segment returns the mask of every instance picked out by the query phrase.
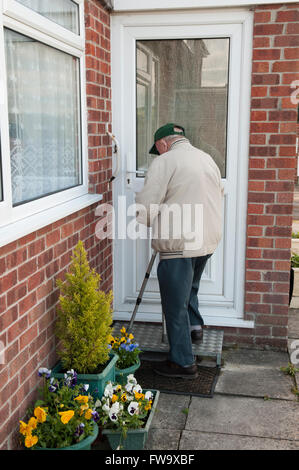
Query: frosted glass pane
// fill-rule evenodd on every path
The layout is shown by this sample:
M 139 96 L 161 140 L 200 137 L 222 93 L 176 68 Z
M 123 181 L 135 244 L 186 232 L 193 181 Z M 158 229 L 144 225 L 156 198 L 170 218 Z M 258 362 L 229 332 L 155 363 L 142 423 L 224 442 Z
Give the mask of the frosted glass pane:
M 9 126 L 13 205 L 39 198 L 81 184 L 81 150 L 79 84 L 79 59 L 13 31 L 5 28 L 5 40 L 8 98 Z
M 186 135 L 190 140 L 191 144 L 210 154 L 217 164 L 221 172 L 222 177 L 225 177 L 226 167 L 226 140 L 229 54 L 229 38 L 207 39 L 155 40 L 137 41 L 137 52 L 139 48 L 147 54 L 149 67 L 148 74 L 142 73 L 142 64 L 137 53 L 137 60 L 136 79 L 137 85 L 142 81 L 148 84 L 150 94 L 147 100 L 148 115 L 143 118 L 148 120 L 147 125 L 143 122 L 142 126 L 147 134 L 137 146 L 137 168 L 144 166 L 145 158 L 153 142 L 153 135 L 156 129 L 167 122 L 174 122 L 183 126 L 186 131 Z M 137 133 L 139 128 L 138 123 L 139 116 L 137 112 Z M 147 167 L 151 160 L 148 156 Z M 137 142 L 140 140 L 137 134 Z
M 18 2 L 53 21 L 71 31 L 79 35 L 79 8 L 77 4 L 71 0 L 17 0 Z

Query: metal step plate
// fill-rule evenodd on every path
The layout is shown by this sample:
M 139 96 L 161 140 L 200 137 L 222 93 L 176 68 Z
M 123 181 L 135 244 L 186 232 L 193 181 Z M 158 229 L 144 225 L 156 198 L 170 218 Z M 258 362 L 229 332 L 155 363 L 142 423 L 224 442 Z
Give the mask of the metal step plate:
M 162 343 L 162 325 L 160 324 L 134 322 L 131 332 L 134 336 L 135 341 L 140 344 L 138 345 L 142 351 L 157 352 L 169 352 L 169 345 L 168 341 Z M 224 332 L 220 330 L 214 330 L 209 328 L 203 330 L 203 339 L 199 345 L 192 344 L 193 353 L 195 356 L 208 357 L 215 357 L 217 366 L 221 367 L 221 360 Z M 128 328 L 129 322 L 116 321 L 113 325 L 113 334 L 116 336 L 120 336 L 120 331 L 122 327 Z

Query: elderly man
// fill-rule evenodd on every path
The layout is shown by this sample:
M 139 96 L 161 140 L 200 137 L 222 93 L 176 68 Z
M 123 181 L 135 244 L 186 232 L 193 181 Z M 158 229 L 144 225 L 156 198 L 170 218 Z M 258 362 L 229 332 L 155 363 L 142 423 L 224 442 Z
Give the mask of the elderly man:
M 184 128 L 170 122 L 158 129 L 154 137 L 155 142 L 149 153 L 158 155 L 149 167 L 143 189 L 136 195 L 137 211 L 137 221 L 153 227 L 152 248 L 160 253 L 160 260 L 157 271 L 163 311 L 165 315 L 167 333 L 170 347 L 168 360 L 157 364 L 155 370 L 159 375 L 189 379 L 197 378 L 198 372 L 192 349 L 192 342 L 197 343 L 202 340 L 204 321 L 198 310 L 198 292 L 200 280 L 207 261 L 212 255 L 219 243 L 222 236 L 222 202 L 223 190 L 219 168 L 208 154 L 192 146 L 185 136 Z M 166 224 L 165 213 L 169 218 Z M 172 225 L 170 221 L 170 214 L 172 214 Z

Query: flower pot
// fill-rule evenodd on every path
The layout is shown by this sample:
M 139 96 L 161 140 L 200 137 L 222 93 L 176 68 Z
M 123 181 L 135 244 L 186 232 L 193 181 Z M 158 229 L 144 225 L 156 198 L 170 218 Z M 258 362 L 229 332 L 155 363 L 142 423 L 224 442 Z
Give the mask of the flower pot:
M 146 442 L 148 436 L 148 432 L 154 415 L 159 397 L 160 392 L 157 390 L 149 390 L 154 393 L 154 397 L 153 404 L 144 427 L 139 429 L 131 429 L 127 431 L 126 439 L 122 439 L 121 432 L 116 430 L 108 429 L 103 429 L 102 434 L 107 436 L 110 445 L 113 450 L 116 450 L 121 444 L 121 450 L 142 450 Z M 144 390 L 145 393 L 148 390 Z
M 115 381 L 115 365 L 118 359 L 118 355 L 114 353 L 109 355 L 110 359 L 104 370 L 98 374 L 77 374 L 77 384 L 89 384 L 89 388 L 88 392 L 96 398 L 102 398 L 106 383 L 110 381 L 113 382 Z M 58 379 L 64 378 L 64 373 L 62 370 L 62 365 L 59 361 L 52 370 L 51 376 Z
M 89 450 L 91 449 L 91 445 L 96 439 L 98 435 L 99 430 L 98 426 L 95 422 L 93 425 L 93 432 L 92 434 L 81 441 L 77 443 L 70 446 L 58 448 L 53 448 L 37 447 L 39 446 L 34 447 L 34 450 Z
M 134 373 L 140 366 L 140 360 L 138 357 L 138 362 L 133 365 L 129 367 L 124 369 L 119 369 L 116 365 L 115 370 L 115 378 L 116 382 L 122 385 L 125 385 L 127 382 L 127 376 Z

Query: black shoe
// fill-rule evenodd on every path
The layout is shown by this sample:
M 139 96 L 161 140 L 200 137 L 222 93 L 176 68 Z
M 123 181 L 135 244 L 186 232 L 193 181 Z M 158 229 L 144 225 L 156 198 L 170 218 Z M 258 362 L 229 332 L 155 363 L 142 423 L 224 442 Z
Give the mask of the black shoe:
M 172 377 L 186 379 L 194 379 L 198 377 L 198 370 L 196 364 L 188 367 L 183 367 L 173 362 L 167 360 L 156 364 L 154 370 L 157 374 L 168 377 Z
M 203 338 L 203 330 L 201 329 L 199 330 L 192 330 L 191 333 L 191 339 L 192 343 L 197 344 L 201 342 Z

